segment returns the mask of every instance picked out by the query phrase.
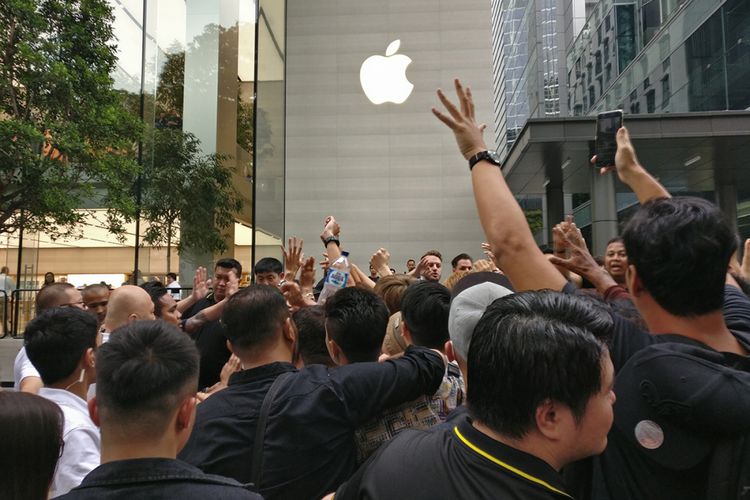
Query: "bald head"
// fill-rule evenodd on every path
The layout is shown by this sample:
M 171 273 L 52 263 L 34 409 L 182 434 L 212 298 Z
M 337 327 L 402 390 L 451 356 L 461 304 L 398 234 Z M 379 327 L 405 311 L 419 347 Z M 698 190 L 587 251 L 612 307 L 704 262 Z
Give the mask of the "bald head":
M 131 285 L 126 285 L 112 291 L 109 297 L 106 316 L 104 320 L 104 328 L 109 332 L 132 321 L 139 320 L 155 320 L 153 303 L 148 293 L 140 287 Z

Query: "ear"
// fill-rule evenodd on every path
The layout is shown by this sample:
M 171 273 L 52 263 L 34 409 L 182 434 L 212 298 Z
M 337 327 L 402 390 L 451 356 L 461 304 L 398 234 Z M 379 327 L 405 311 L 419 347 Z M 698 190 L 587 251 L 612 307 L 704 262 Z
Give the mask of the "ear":
M 127 318 L 127 322 L 130 323 L 135 321 L 139 319 L 137 314 L 129 314 Z
M 192 393 L 190 396 L 184 399 L 178 409 L 175 422 L 177 431 L 181 432 L 187 429 L 189 435 L 193 422 L 197 403 L 197 399 Z
M 97 400 L 96 396 L 93 396 L 87 403 L 89 414 L 92 421 L 97 427 L 100 427 L 100 420 L 98 415 L 98 411 Z
M 82 358 L 83 368 L 90 369 L 95 368 L 95 358 L 96 356 L 94 348 L 87 348 Z
M 568 429 L 564 424 L 564 420 L 570 411 L 567 407 L 547 398 L 537 406 L 535 413 L 535 419 L 537 428 L 542 435 L 549 440 L 558 441 Z
M 626 285 L 631 295 L 636 296 L 640 295 L 643 292 L 644 288 L 636 269 L 634 265 L 630 264 L 627 268 L 626 273 Z
M 453 348 L 453 344 L 451 340 L 447 340 L 444 346 L 444 351 L 449 361 L 453 362 L 457 362 L 457 359 Z
M 410 330 L 402 314 L 400 327 L 401 329 L 401 333 L 407 345 L 407 346 L 413 344 Z
M 340 348 L 337 343 L 333 340 L 326 333 L 326 346 L 329 354 L 334 363 L 338 366 L 340 366 L 345 363 L 342 362 L 343 354 Z
M 293 344 L 297 341 L 297 331 L 296 326 L 291 318 L 287 318 L 284 322 L 282 326 L 282 333 L 285 339 L 288 343 Z

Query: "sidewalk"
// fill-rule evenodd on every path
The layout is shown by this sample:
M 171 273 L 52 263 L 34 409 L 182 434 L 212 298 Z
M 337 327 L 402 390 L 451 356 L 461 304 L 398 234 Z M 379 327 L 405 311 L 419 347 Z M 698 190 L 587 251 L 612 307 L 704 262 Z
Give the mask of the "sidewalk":
M 11 387 L 13 382 L 13 364 L 17 353 L 23 344 L 23 339 L 14 339 L 8 336 L 4 338 L 0 339 L 0 381 L 3 387 Z

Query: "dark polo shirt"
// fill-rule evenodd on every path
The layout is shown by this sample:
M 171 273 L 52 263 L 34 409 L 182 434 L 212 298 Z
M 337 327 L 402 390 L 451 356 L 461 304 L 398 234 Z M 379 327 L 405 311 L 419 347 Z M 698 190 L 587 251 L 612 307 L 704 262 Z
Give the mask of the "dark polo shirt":
M 440 426 L 427 431 L 409 430 L 401 433 L 372 456 L 335 494 L 336 500 L 368 498 L 451 499 L 461 498 L 474 499 L 556 499 L 573 498 L 567 493 L 560 476 L 553 468 L 540 459 L 496 441 L 475 429 L 467 415 L 452 427 Z

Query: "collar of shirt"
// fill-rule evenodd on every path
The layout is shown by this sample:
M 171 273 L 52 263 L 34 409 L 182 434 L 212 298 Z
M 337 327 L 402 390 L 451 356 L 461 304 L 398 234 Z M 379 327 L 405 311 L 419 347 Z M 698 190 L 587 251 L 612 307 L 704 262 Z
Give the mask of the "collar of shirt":
M 467 417 L 453 428 L 453 435 L 462 445 L 508 472 L 523 478 L 545 489 L 560 495 L 572 498 L 565 490 L 565 486 L 559 473 L 554 470 L 549 464 L 534 456 L 506 445 L 489 437 L 472 426 L 471 420 Z
M 231 386 L 241 384 L 251 383 L 255 381 L 265 379 L 270 377 L 273 378 L 283 373 L 291 371 L 296 371 L 294 365 L 288 362 L 274 362 L 254 368 L 241 371 L 231 375 L 228 385 Z
M 46 387 L 42 387 L 39 392 L 39 395 L 60 405 L 58 406 L 71 408 L 84 414 L 87 416 L 89 415 L 87 402 L 78 396 L 66 390 Z

